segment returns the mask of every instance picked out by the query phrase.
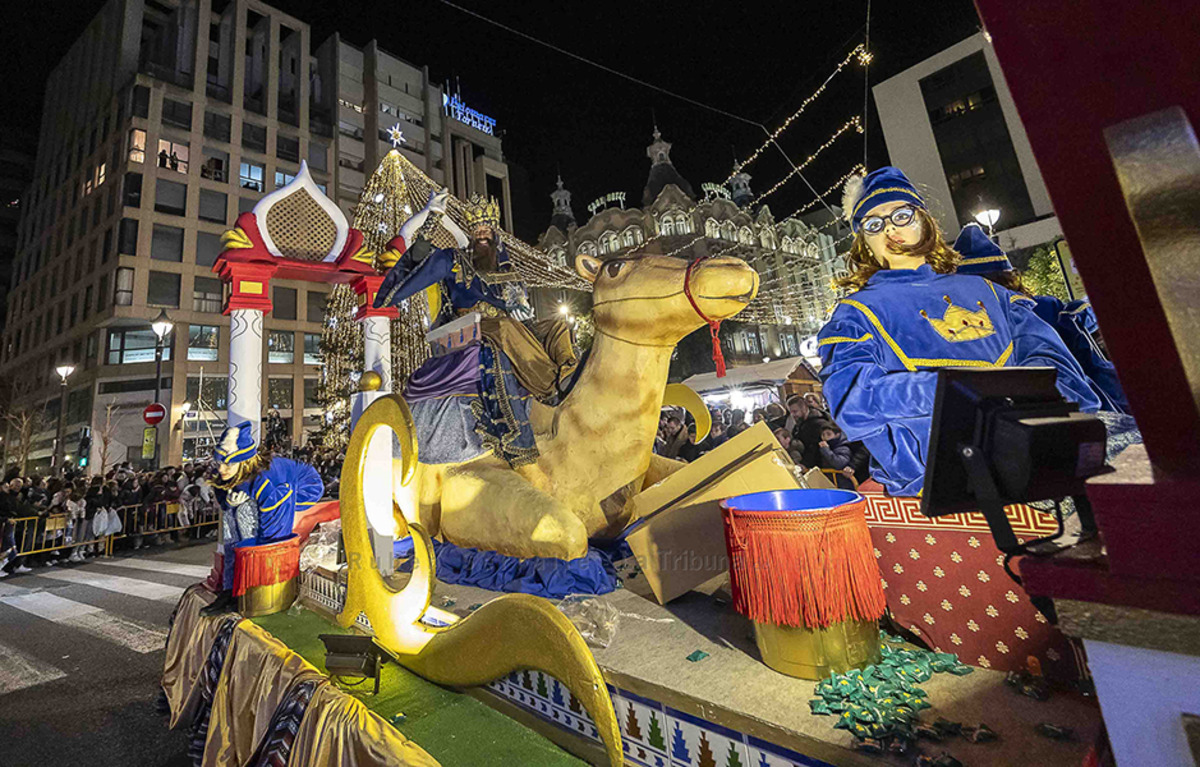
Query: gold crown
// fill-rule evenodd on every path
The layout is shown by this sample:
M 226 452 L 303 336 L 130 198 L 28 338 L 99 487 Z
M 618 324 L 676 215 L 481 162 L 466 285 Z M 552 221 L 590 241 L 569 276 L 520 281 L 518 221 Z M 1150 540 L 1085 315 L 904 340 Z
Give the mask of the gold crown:
M 948 296 L 943 296 L 948 305 L 942 319 L 931 318 L 923 309 L 921 314 L 941 337 L 951 343 L 961 342 L 985 338 L 995 333 L 994 326 L 982 303 L 978 301 L 979 311 L 973 311 L 954 305 Z
M 498 202 L 494 199 L 486 198 L 478 194 L 472 194 L 465 206 L 466 222 L 470 230 L 482 225 L 498 228 L 500 223 L 500 210 Z

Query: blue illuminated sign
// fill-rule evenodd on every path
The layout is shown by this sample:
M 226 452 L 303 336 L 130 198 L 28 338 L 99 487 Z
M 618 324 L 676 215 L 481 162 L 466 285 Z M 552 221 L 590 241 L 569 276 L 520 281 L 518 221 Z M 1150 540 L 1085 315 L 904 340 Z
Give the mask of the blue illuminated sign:
M 496 120 L 481 113 L 467 106 L 456 92 L 452 97 L 443 92 L 443 108 L 445 113 L 457 121 L 470 126 L 489 135 L 495 135 Z

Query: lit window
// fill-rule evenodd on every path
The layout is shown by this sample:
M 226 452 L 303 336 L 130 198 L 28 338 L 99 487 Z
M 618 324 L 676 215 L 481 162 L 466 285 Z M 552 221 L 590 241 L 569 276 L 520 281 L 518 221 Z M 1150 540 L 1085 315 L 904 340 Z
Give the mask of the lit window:
M 303 363 L 307 365 L 320 365 L 323 361 L 320 345 L 321 336 L 317 333 L 304 333 L 304 344 Z
M 292 182 L 295 178 L 295 174 L 292 174 L 281 171 L 276 171 L 275 176 L 275 186 L 277 189 L 283 187 Z
M 141 163 L 145 163 L 146 133 L 143 129 L 134 128 L 130 130 L 129 143 L 129 160 L 132 162 Z
M 264 166 L 248 162 L 241 162 L 240 167 L 240 176 L 239 178 L 242 188 L 260 192 L 263 191 L 265 171 Z
M 189 152 L 188 144 L 184 142 L 176 142 L 160 139 L 158 143 L 159 149 L 157 157 L 158 168 L 166 168 L 181 173 L 186 174 L 188 170 Z
M 624 231 L 622 235 L 622 247 L 631 247 L 635 245 L 634 232 L 632 228 Z
M 116 278 L 114 282 L 114 304 L 118 306 L 129 306 L 133 303 L 134 269 L 129 267 L 119 267 L 116 272 Z
M 153 330 L 149 327 L 142 329 L 109 329 L 106 361 L 108 365 L 124 364 L 133 364 L 154 361 L 157 337 Z M 163 342 L 163 360 L 169 360 L 172 343 L 170 333 Z
M 216 278 L 198 276 L 194 278 L 192 310 L 196 312 L 211 313 L 218 313 L 222 312 L 223 296 L 223 286 L 222 281 Z
M 97 188 L 104 183 L 106 176 L 106 163 L 102 162 L 96 169 L 95 176 L 95 185 Z
M 677 234 L 689 234 L 693 232 L 691 219 L 682 213 L 678 213 L 675 218 L 676 230 Z
M 664 215 L 660 221 L 660 234 L 665 235 L 675 235 L 675 220 L 669 215 Z
M 189 325 L 187 360 L 214 361 L 218 359 L 219 330 L 218 326 L 200 325 Z
M 742 227 L 738 233 L 738 240 L 741 244 L 752 245 L 754 241 L 753 235 L 751 231 L 748 227 Z
M 705 233 L 706 237 L 716 239 L 720 237 L 720 231 L 719 226 L 715 219 L 710 218 L 705 220 Z
M 289 364 L 294 362 L 294 333 L 290 331 L 270 331 L 268 337 L 268 362 Z

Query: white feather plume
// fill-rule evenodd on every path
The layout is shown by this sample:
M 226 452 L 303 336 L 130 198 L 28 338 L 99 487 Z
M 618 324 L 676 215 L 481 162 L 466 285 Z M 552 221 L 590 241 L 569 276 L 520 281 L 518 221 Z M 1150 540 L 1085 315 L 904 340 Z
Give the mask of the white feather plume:
M 864 186 L 865 175 L 854 175 L 847 180 L 844 186 L 841 206 L 843 216 L 848 223 L 852 220 L 853 212 L 855 206 L 861 196 Z
M 221 437 L 219 447 L 227 455 L 237 451 L 238 447 L 238 438 L 240 430 L 236 427 L 228 427 Z

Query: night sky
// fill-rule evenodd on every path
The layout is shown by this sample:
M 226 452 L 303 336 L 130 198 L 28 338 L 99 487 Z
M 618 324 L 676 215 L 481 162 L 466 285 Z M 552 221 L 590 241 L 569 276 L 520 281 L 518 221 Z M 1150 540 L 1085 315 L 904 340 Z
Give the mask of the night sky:
M 507 159 L 514 165 L 516 232 L 530 241 L 548 225 L 555 174 L 559 166 L 582 224 L 588 201 L 610 191 L 626 191 L 630 205 L 639 205 L 649 166 L 645 153 L 655 116 L 678 169 L 698 189 L 703 181 L 721 181 L 729 174 L 734 156 L 745 157 L 765 139 L 761 129 L 659 93 L 526 40 L 435 0 L 419 2 L 273 0 L 272 5 L 311 25 L 315 45 L 336 30 L 353 45 L 376 38 L 385 50 L 418 65 L 428 64 L 435 80 L 459 82 L 465 102 L 498 120 Z M 866 0 L 729 4 L 710 2 L 607 3 L 551 2 L 489 3 L 461 0 L 461 5 L 518 30 L 662 88 L 774 128 L 806 99 L 865 34 Z M 50 70 L 103 3 L 99 0 L 61 0 L 39 3 L 5 3 L 0 26 L 9 74 L 0 93 L 0 127 L 5 143 L 35 142 L 44 82 Z M 874 2 L 871 17 L 872 83 L 889 77 L 977 31 L 980 23 L 970 0 L 940 0 L 936 3 Z M 856 63 L 846 69 L 779 141 L 797 164 L 863 107 L 863 71 Z M 862 136 L 850 132 L 805 171 L 813 186 L 822 191 L 863 156 Z M 756 193 L 769 187 L 791 168 L 773 149 L 748 168 Z M 778 218 L 814 198 L 796 178 L 766 200 Z M 868 155 L 870 168 L 885 163 L 887 155 L 871 101 Z

